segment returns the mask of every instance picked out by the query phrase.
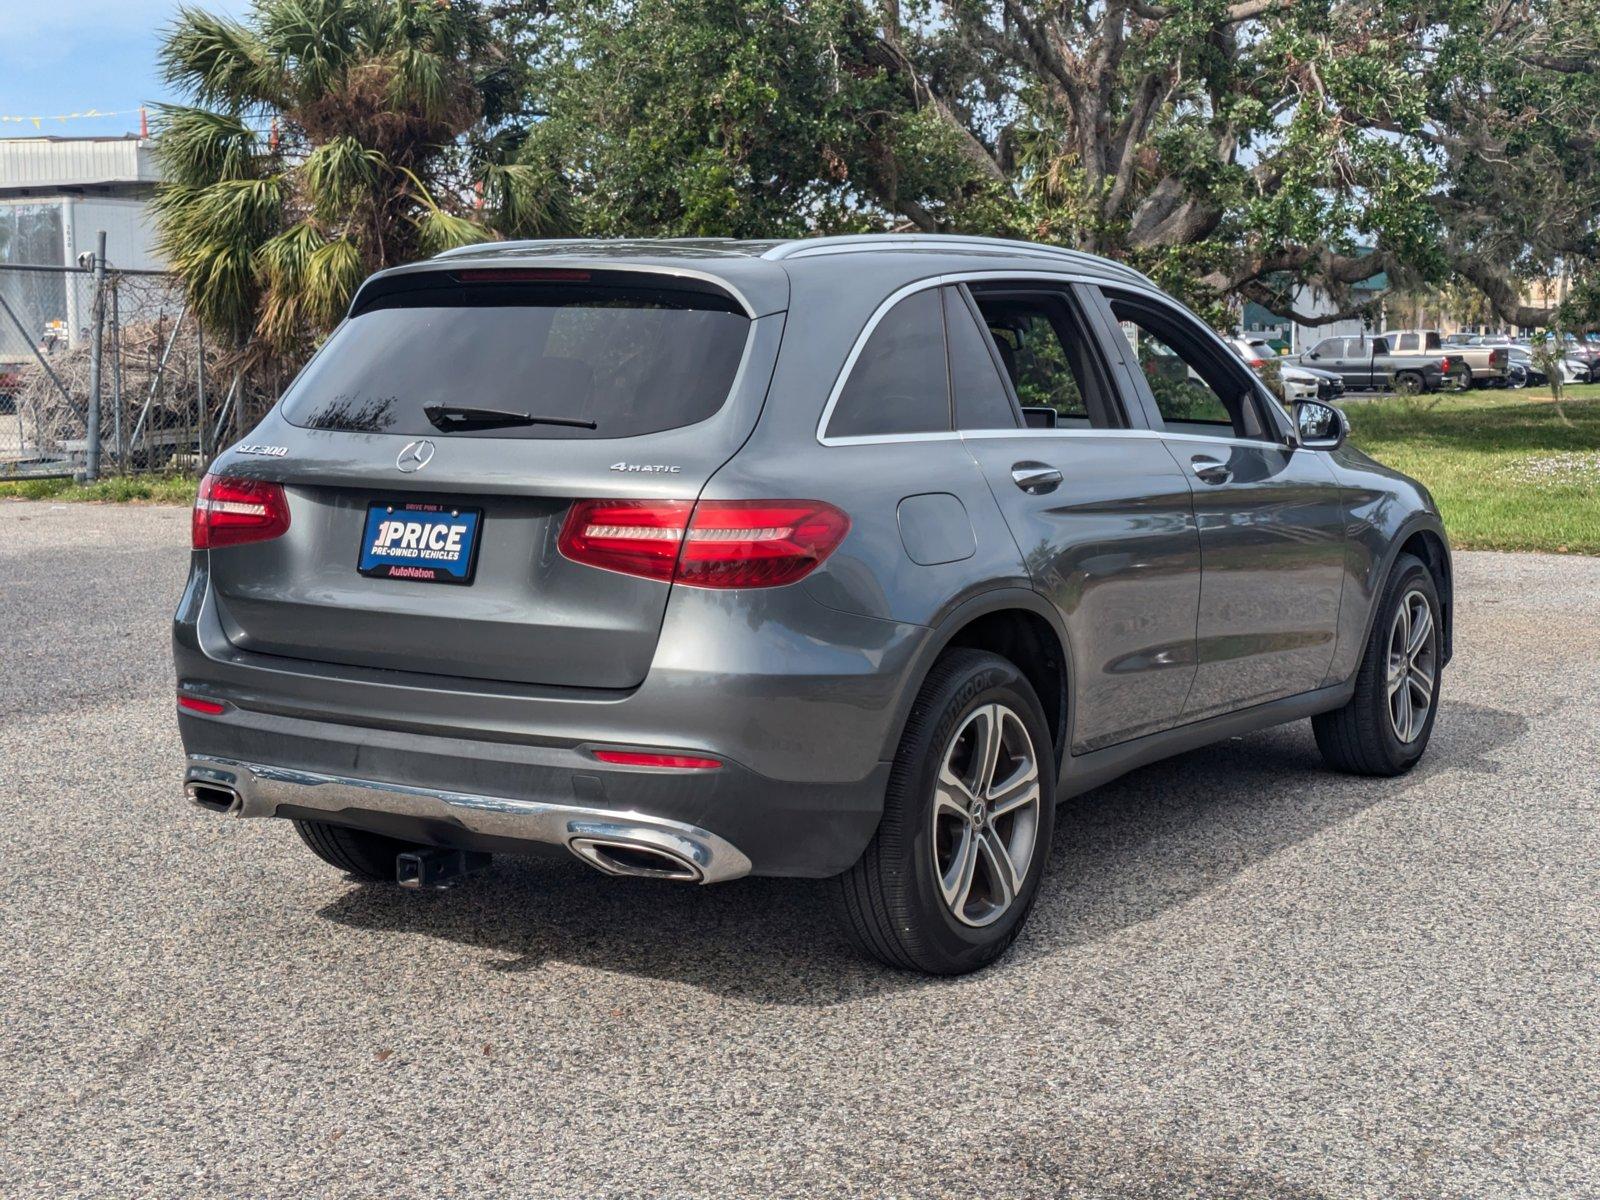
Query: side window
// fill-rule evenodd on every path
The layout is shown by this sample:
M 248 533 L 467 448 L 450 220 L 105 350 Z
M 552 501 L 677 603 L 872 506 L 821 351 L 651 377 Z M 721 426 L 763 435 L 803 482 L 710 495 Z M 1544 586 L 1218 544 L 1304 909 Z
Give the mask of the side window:
M 1339 338 L 1327 338 L 1318 343 L 1312 349 L 1311 354 L 1316 357 L 1326 359 L 1337 359 L 1343 357 L 1344 349 L 1344 340 Z
M 1081 326 L 1075 312 L 1062 296 L 1045 292 L 1008 290 L 1002 285 L 973 287 L 972 294 L 1015 397 L 1023 408 L 1047 408 L 1053 411 L 1057 428 L 1097 428 L 1122 427 L 1124 423 L 1108 388 L 1096 371 L 1091 340 Z
M 944 291 L 945 317 L 956 428 L 967 430 L 1016 429 L 1021 425 L 1020 417 L 1006 389 L 989 335 L 981 327 L 958 287 L 946 287 Z
M 1256 406 L 1254 380 L 1241 364 L 1230 363 L 1193 322 L 1167 307 L 1110 294 L 1106 297 L 1150 389 L 1163 423 L 1169 427 L 1195 426 L 1194 432 L 1214 432 L 1243 437 L 1264 437 L 1266 426 Z
M 1398 335 L 1397 342 L 1397 348 L 1401 351 L 1415 351 L 1419 349 L 1419 339 L 1417 334 L 1411 333 Z
M 950 393 L 939 289 L 930 288 L 913 294 L 896 304 L 878 323 L 852 367 L 826 427 L 827 437 L 852 437 L 950 431 Z

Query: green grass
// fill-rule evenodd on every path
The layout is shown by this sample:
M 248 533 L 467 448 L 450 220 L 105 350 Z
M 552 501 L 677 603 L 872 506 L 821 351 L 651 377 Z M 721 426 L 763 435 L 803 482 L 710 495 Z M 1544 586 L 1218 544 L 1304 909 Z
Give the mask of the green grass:
M 1423 482 L 1437 499 L 1451 540 L 1457 548 L 1547 551 L 1600 554 L 1600 385 L 1568 388 L 1563 407 L 1571 425 L 1561 422 L 1548 390 L 1494 391 L 1351 402 L 1346 409 L 1352 424 L 1351 442 L 1378 460 Z
M 106 478 L 92 484 L 77 483 L 69 479 L 47 479 L 0 481 L 0 499 L 49 500 L 126 503 L 131 502 L 162 503 L 188 505 L 193 502 L 198 481 L 190 477 L 153 475 Z

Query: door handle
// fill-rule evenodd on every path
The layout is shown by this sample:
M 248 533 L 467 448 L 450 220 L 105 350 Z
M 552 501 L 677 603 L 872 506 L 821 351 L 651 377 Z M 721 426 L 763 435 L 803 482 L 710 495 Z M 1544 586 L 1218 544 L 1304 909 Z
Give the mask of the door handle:
M 1195 475 L 1205 482 L 1213 484 L 1224 484 L 1232 480 L 1233 474 L 1230 468 L 1219 460 L 1202 456 L 1197 456 L 1191 459 L 1191 467 Z
M 1016 485 L 1026 493 L 1034 495 L 1047 493 L 1054 490 L 1064 479 L 1060 470 L 1043 463 L 1032 461 L 1025 461 L 1014 464 L 1011 474 Z

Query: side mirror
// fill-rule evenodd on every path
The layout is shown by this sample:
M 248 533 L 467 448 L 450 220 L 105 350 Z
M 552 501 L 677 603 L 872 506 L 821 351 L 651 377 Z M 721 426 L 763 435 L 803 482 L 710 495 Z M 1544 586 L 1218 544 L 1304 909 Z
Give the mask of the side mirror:
M 1318 351 L 1313 350 L 1307 353 L 1305 357 L 1312 360 L 1318 360 L 1321 356 Z
M 1032 429 L 1056 429 L 1058 422 L 1058 414 L 1056 409 L 1046 406 L 1025 406 L 1022 409 L 1025 427 Z
M 1300 445 L 1305 448 L 1320 450 L 1336 450 L 1344 444 L 1349 432 L 1348 420 L 1340 409 L 1320 401 L 1307 399 L 1297 402 L 1294 408 L 1295 425 Z

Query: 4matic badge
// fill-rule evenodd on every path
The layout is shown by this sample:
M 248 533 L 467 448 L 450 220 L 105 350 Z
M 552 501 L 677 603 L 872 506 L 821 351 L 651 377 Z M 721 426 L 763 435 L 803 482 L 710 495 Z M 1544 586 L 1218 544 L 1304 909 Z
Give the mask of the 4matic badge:
M 680 465 L 666 465 L 632 464 L 625 462 L 619 462 L 610 465 L 609 470 L 618 472 L 641 473 L 680 473 L 682 469 Z

